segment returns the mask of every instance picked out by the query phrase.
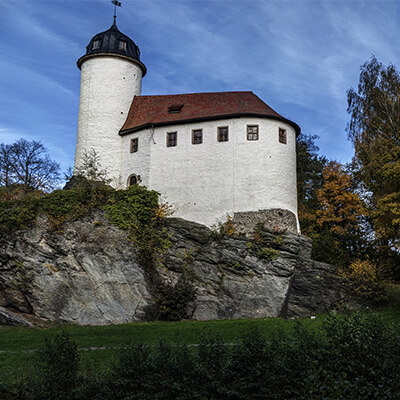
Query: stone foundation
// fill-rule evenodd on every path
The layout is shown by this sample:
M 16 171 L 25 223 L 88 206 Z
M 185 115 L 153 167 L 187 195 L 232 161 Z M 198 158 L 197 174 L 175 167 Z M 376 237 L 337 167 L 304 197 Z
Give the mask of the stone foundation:
M 296 234 L 298 233 L 297 226 L 297 222 L 295 214 L 290 211 L 283 209 L 270 209 L 266 210 L 233 213 L 234 214 L 232 222 L 234 223 L 235 233 L 241 235 L 252 236 L 254 232 L 254 228 L 259 224 L 262 223 L 265 229 L 273 231 L 277 233 L 289 233 Z

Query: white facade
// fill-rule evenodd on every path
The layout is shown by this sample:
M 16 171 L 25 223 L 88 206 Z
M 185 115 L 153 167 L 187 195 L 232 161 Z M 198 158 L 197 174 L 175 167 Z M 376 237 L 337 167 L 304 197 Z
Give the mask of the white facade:
M 286 209 L 297 215 L 296 162 L 296 131 L 291 125 L 275 119 L 252 117 L 237 118 L 173 125 L 143 130 L 122 137 L 122 178 L 126 185 L 131 175 L 140 176 L 142 184 L 161 193 L 162 199 L 172 205 L 176 216 L 211 226 L 219 222 L 224 222 L 228 216 L 240 211 L 255 211 L 276 208 Z M 229 126 L 229 140 L 225 142 L 217 142 L 217 127 Z M 247 125 L 259 125 L 259 140 L 247 140 Z M 192 144 L 192 129 L 202 129 L 203 140 L 202 144 Z M 177 146 L 168 148 L 166 144 L 168 132 L 177 132 Z M 279 143 L 279 127 L 287 131 L 287 144 Z M 138 152 L 130 153 L 130 140 L 138 137 Z
M 108 54 L 104 56 L 97 55 L 84 61 L 81 66 L 81 82 L 77 142 L 75 160 L 75 170 L 80 165 L 84 151 L 95 150 L 100 157 L 102 167 L 108 171 L 114 186 L 121 186 L 121 139 L 118 134 L 120 129 L 127 117 L 128 112 L 134 96 L 141 94 L 142 68 L 136 63 L 126 58 Z
M 132 175 L 136 176 L 139 183 L 159 192 L 162 200 L 173 206 L 174 216 L 211 226 L 224 221 L 235 213 L 275 209 L 283 209 L 292 212 L 296 217 L 298 229 L 296 175 L 296 125 L 277 114 L 258 98 L 254 109 L 243 112 L 239 101 L 233 110 L 220 115 L 230 115 L 230 118 L 209 120 L 207 115 L 201 115 L 202 122 L 187 122 L 197 118 L 182 117 L 186 122 L 172 125 L 171 120 L 156 123 L 155 127 L 147 128 L 158 115 L 169 112 L 167 106 L 155 112 L 147 109 L 143 114 L 133 110 L 133 119 L 144 115 L 140 124 L 119 134 L 127 118 L 134 98 L 141 95 L 141 80 L 147 69 L 141 62 L 139 50 L 133 41 L 119 31 L 114 22 L 110 29 L 95 36 L 88 45 L 86 55 L 77 60 L 81 71 L 81 86 L 75 166 L 75 173 L 81 164 L 85 152 L 95 150 L 100 159 L 101 167 L 107 170 L 113 186 L 120 189 L 128 186 Z M 218 127 L 229 127 L 229 141 L 218 142 Z M 248 140 L 247 125 L 258 125 L 258 140 Z M 202 129 L 202 144 L 192 144 L 192 133 L 194 129 Z M 167 147 L 168 132 L 177 132 L 177 146 Z M 279 141 L 279 128 L 286 130 L 286 144 Z M 131 153 L 131 140 L 138 138 L 138 150 Z M 125 133 L 137 129 L 136 133 Z M 253 117 L 244 115 L 258 115 Z

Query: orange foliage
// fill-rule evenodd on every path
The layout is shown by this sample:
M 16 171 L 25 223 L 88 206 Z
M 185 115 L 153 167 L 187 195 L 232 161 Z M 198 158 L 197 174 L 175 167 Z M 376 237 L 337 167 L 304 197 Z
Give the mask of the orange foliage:
M 167 203 L 160 203 L 154 210 L 154 216 L 151 218 L 154 220 L 161 220 L 167 217 L 172 215 L 174 212 L 172 209 L 172 205 L 171 205 Z
M 360 198 L 352 189 L 352 183 L 351 176 L 344 171 L 342 166 L 338 163 L 333 161 L 326 166 L 323 171 L 323 183 L 322 188 L 317 191 L 317 198 L 321 208 L 316 213 L 317 219 L 317 223 L 320 227 L 324 226 L 329 228 L 332 233 L 342 236 L 355 231 L 359 231 L 359 219 L 366 211 Z

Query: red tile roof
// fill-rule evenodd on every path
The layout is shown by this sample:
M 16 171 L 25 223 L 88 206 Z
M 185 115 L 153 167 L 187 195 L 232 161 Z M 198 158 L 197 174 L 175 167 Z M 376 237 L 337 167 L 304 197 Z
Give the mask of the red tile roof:
M 271 108 L 252 92 L 229 92 L 199 93 L 168 95 L 144 96 L 135 96 L 130 108 L 127 119 L 120 132 L 121 135 L 141 130 L 153 126 L 161 126 L 207 120 L 224 119 L 243 116 L 253 116 L 276 119 L 286 122 L 293 126 L 299 135 L 300 129 L 297 124 L 284 118 Z

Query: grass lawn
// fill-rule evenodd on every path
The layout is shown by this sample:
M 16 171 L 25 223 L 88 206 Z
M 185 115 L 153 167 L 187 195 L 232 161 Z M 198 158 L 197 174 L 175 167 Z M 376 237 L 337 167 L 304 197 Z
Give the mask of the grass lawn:
M 279 326 L 283 329 L 290 329 L 297 323 L 292 320 L 284 320 L 277 318 L 265 318 L 267 319 L 207 321 L 157 322 L 137 323 L 103 326 L 80 326 L 64 325 L 57 327 L 43 329 L 20 327 L 1 328 L 0 333 L 0 382 L 14 382 L 23 374 L 34 368 L 37 353 L 28 351 L 40 349 L 43 345 L 46 338 L 51 339 L 63 330 L 67 331 L 80 350 L 81 363 L 83 367 L 88 364 L 92 364 L 94 368 L 105 368 L 120 351 L 117 347 L 123 347 L 130 343 L 137 344 L 141 343 L 151 345 L 156 345 L 161 341 L 177 344 L 198 344 L 202 337 L 209 335 L 218 336 L 228 343 L 236 341 L 242 334 L 251 329 L 255 328 L 266 334 Z M 319 316 L 315 319 L 303 319 L 301 323 L 311 326 L 318 326 L 325 316 Z M 105 347 L 108 349 L 88 350 L 82 349 L 93 347 Z
M 278 327 L 285 330 L 291 330 L 297 322 L 293 320 L 285 320 L 277 318 L 268 318 L 264 319 L 207 321 L 157 322 L 137 323 L 103 326 L 79 326 L 65 325 L 43 329 L 20 327 L 1 328 L 0 333 L 0 382 L 16 382 L 23 373 L 27 373 L 34 368 L 37 352 L 28 351 L 42 348 L 46 338 L 51 339 L 63 330 L 67 331 L 80 350 L 82 368 L 89 364 L 96 369 L 103 369 L 110 365 L 113 359 L 121 351 L 118 347 L 123 347 L 130 343 L 139 344 L 157 345 L 160 341 L 177 344 L 197 344 L 203 336 L 211 335 L 220 337 L 227 343 L 235 342 L 242 334 L 251 329 L 256 328 L 262 333 L 266 335 Z M 395 322 L 400 322 L 400 307 L 378 310 L 383 318 Z M 327 315 L 319 315 L 315 319 L 307 318 L 299 320 L 302 325 L 318 328 Z M 92 347 L 106 347 L 106 349 L 84 350 Z

